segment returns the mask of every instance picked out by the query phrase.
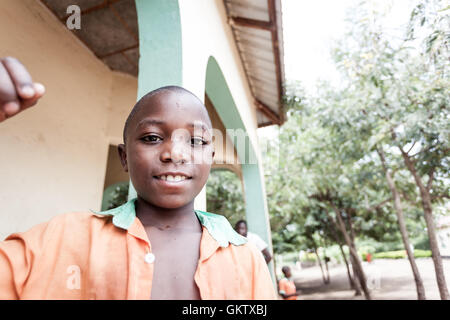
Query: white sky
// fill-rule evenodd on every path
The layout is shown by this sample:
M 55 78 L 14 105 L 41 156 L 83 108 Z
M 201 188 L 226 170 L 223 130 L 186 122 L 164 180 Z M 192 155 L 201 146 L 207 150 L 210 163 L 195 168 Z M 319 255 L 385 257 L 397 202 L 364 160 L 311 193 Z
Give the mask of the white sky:
M 344 25 L 345 11 L 354 0 L 316 0 L 312 1 L 292 0 L 282 0 L 282 13 L 283 25 L 285 76 L 287 80 L 300 80 L 304 86 L 311 87 L 318 78 L 334 79 L 337 75 L 330 59 L 329 54 L 333 39 L 343 35 L 345 31 Z
M 306 88 L 311 88 L 318 79 L 324 79 L 337 82 L 338 76 L 333 66 L 329 53 L 335 39 L 342 38 L 349 27 L 345 22 L 346 13 L 353 6 L 361 2 L 360 0 L 282 0 L 282 14 L 284 37 L 284 52 L 285 76 L 287 80 L 300 80 Z M 412 8 L 415 1 L 411 0 L 373 0 L 368 2 L 377 9 L 390 8 L 390 12 L 386 19 L 386 24 L 391 32 L 397 32 L 404 29 L 401 25 L 407 23 Z
M 284 51 L 285 80 L 300 80 L 307 91 L 314 89 L 316 79 L 328 80 L 335 83 L 339 81 L 339 76 L 331 60 L 330 51 L 335 40 L 343 37 L 349 26 L 345 22 L 346 14 L 353 6 L 361 2 L 360 0 L 282 0 L 283 39 Z M 403 31 L 405 23 L 407 23 L 412 9 L 417 0 L 371 0 L 372 5 L 377 9 L 390 8 L 389 14 L 386 19 L 386 24 L 393 33 Z M 274 134 L 274 126 L 258 129 L 258 135 Z

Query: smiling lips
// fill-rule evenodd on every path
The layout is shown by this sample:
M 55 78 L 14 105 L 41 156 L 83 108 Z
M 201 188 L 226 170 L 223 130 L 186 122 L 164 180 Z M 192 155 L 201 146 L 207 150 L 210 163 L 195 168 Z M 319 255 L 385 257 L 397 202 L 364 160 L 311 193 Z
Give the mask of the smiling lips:
M 154 176 L 154 178 L 168 182 L 175 183 L 183 181 L 190 179 L 192 179 L 193 178 L 183 173 L 165 173 L 157 176 Z

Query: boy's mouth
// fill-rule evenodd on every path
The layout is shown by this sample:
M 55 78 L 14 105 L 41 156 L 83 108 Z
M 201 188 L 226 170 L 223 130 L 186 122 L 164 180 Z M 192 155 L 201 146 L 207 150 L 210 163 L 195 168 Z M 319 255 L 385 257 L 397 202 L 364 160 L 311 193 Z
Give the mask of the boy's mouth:
M 169 182 L 179 182 L 184 181 L 190 179 L 192 179 L 193 178 L 183 173 L 167 173 L 159 175 L 153 177 L 157 179 Z

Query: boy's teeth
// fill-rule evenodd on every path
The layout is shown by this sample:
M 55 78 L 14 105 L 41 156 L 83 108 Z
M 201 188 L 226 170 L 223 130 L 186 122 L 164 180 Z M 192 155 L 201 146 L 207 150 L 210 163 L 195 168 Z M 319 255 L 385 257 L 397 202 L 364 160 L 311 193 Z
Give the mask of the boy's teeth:
M 185 180 L 186 178 L 185 176 L 177 175 L 178 176 L 166 175 L 160 176 L 160 178 L 165 181 L 176 182 Z

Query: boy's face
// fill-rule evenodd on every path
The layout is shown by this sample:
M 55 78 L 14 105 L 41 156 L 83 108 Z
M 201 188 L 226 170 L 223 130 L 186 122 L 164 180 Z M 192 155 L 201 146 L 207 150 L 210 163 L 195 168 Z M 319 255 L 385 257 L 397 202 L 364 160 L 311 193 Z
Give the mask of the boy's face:
M 242 223 L 239 223 L 236 227 L 236 232 L 245 237 L 247 236 L 247 228 L 246 224 L 241 222 Z
M 284 274 L 286 278 L 290 278 L 291 276 L 291 271 L 289 267 L 286 267 L 283 271 Z
M 214 153 L 210 121 L 205 108 L 194 96 L 183 92 L 164 91 L 146 99 L 129 124 L 126 145 L 119 145 L 119 152 L 125 171 L 129 172 L 131 180 L 139 196 L 149 203 L 162 208 L 179 208 L 193 201 L 205 184 L 208 178 Z

